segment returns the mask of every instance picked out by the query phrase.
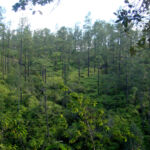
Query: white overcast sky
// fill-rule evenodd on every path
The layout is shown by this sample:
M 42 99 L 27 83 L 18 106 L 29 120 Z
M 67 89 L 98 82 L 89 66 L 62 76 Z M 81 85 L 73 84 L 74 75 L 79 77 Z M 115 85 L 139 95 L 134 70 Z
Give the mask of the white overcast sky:
M 0 6 L 4 7 L 6 10 L 5 17 L 5 21 L 11 21 L 11 28 L 17 28 L 20 16 L 28 17 L 29 22 L 31 25 L 31 29 L 35 29 L 44 28 L 46 27 L 51 29 L 53 31 L 55 30 L 56 26 L 59 27 L 64 26 L 68 27 L 72 27 L 76 24 L 74 23 L 79 23 L 83 24 L 85 16 L 87 15 L 90 10 L 91 14 L 92 21 L 94 21 L 98 19 L 101 20 L 110 21 L 116 18 L 115 17 L 113 13 L 114 12 L 118 9 L 118 8 L 124 4 L 124 0 L 60 0 L 60 2 L 58 6 L 53 9 L 55 4 L 45 5 L 47 6 L 42 7 L 38 7 L 35 9 L 40 9 L 43 13 L 43 15 L 35 14 L 37 15 L 32 15 L 32 12 L 28 10 L 29 11 L 20 11 L 16 13 L 12 11 L 12 5 L 19 0 L 0 0 Z

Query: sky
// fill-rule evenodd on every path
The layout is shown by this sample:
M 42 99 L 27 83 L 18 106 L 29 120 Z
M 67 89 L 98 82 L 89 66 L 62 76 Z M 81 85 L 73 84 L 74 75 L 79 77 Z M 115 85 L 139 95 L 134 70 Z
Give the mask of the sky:
M 35 29 L 48 28 L 54 31 L 62 26 L 70 27 L 74 27 L 77 22 L 80 26 L 84 23 L 84 19 L 88 12 L 91 12 L 92 23 L 96 20 L 104 20 L 108 22 L 112 22 L 112 20 L 115 20 L 115 15 L 112 13 L 114 12 L 124 4 L 124 0 L 60 0 L 60 3 L 57 5 L 56 3 L 52 3 L 43 7 L 39 6 L 34 9 L 38 10 L 42 10 L 43 15 L 41 15 L 37 13 L 34 15 L 32 15 L 32 11 L 28 10 L 24 11 L 20 11 L 16 13 L 12 11 L 12 5 L 19 0 L 0 0 L 0 6 L 4 7 L 6 9 L 6 13 L 4 14 L 5 18 L 5 22 L 11 22 L 11 28 L 13 29 L 17 28 L 17 27 L 19 23 L 19 19 L 22 17 L 27 17 L 28 19 L 29 24 L 31 25 L 31 29 Z

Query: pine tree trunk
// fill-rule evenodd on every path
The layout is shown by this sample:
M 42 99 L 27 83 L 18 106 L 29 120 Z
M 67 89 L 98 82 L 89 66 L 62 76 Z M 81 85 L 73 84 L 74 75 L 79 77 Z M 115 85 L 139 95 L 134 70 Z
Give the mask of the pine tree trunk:
M 27 66 L 26 68 L 27 64 L 26 66 L 27 58 L 27 51 L 25 49 L 25 58 L 24 71 L 24 79 L 26 83 L 27 74 L 26 76 L 27 70 Z
M 88 48 L 88 78 L 90 75 L 90 59 L 89 54 L 90 56 L 89 52 L 90 54 L 89 50 L 89 46 Z
M 46 92 L 46 88 L 45 86 L 44 90 L 43 94 L 44 92 L 44 106 L 46 119 L 47 133 L 47 137 L 49 137 L 49 130 L 48 119 L 47 106 L 47 99 Z M 47 77 L 46 72 L 47 72 L 46 69 L 46 68 L 43 70 L 44 78 L 43 77 L 45 85 L 46 86 L 46 81 L 47 83 L 46 75 Z
M 98 95 L 100 95 L 100 68 L 98 66 Z
M 4 65 L 5 67 L 4 56 L 5 48 L 5 44 L 4 41 L 5 43 L 4 39 L 5 41 L 4 37 L 5 39 L 4 34 L 4 30 L 3 28 L 3 32 L 2 43 L 2 77 L 4 80 L 5 69 Z

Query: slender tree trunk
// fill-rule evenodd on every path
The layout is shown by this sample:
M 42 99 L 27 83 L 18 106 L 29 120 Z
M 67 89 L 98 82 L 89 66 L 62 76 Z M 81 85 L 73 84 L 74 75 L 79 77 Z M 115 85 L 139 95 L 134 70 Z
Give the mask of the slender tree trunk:
M 57 70 L 57 56 L 54 61 L 54 68 L 56 72 Z
M 78 56 L 78 76 L 80 81 L 80 75 L 81 77 L 80 72 L 80 56 Z
M 4 80 L 5 69 L 4 65 L 5 66 L 4 58 L 5 46 L 5 42 L 4 44 L 5 40 L 4 37 L 5 39 L 4 34 L 4 29 L 3 27 L 3 31 L 2 44 L 2 77 Z
M 148 116 L 148 120 L 150 126 L 150 98 L 149 101 L 149 107 Z M 150 88 L 149 90 L 149 97 L 150 95 Z
M 93 145 L 93 150 L 96 150 L 95 145 L 94 137 L 94 133 L 87 119 L 85 119 L 85 122 L 88 128 L 89 133 L 91 141 Z M 87 117 L 85 113 L 85 118 L 87 118 Z
M 120 78 L 121 68 L 121 52 L 119 48 L 119 54 L 118 58 L 119 62 L 118 63 L 118 70 L 119 80 L 120 82 Z
M 46 90 L 46 86 L 44 89 L 44 106 L 46 119 L 47 133 L 47 137 L 49 137 L 49 128 L 48 119 L 47 106 L 47 101 Z M 45 87 L 46 85 L 47 80 L 46 76 L 47 78 L 46 71 L 47 73 L 46 69 L 46 67 L 43 71 L 44 76 L 43 74 L 44 77 L 43 80 L 44 78 Z
M 64 73 L 63 72 L 64 78 L 64 83 L 66 86 L 67 82 L 67 70 L 66 63 L 64 63 L 63 71 Z
M 9 66 L 10 62 L 9 64 L 10 58 L 9 52 L 10 46 L 10 36 L 8 39 L 8 49 L 7 62 L 7 71 L 9 74 L 10 70 Z
M 21 37 L 20 44 L 19 57 L 19 93 L 18 106 L 18 112 L 20 109 L 20 103 L 22 103 L 22 87 L 21 82 L 22 68 L 22 53 L 23 45 L 22 32 L 22 26 L 21 29 Z
M 22 88 L 20 88 L 20 103 L 22 103 Z
M 42 68 L 42 78 L 43 82 L 45 77 L 44 76 L 44 70 Z
M 100 67 L 98 67 L 98 95 L 100 95 Z
M 44 98 L 45 106 L 45 110 L 46 120 L 47 132 L 47 137 L 49 137 L 49 130 L 48 119 L 47 106 L 47 96 L 45 94 Z
M 105 74 L 108 74 L 108 62 L 106 57 L 105 69 Z
M 140 107 L 141 113 L 140 111 L 142 119 L 142 123 L 141 124 L 144 129 L 144 123 L 145 125 L 144 121 L 145 117 L 144 110 L 143 101 L 143 97 L 144 93 L 142 92 L 141 92 L 139 97 L 140 101 Z
M 26 76 L 27 72 L 27 67 L 26 63 L 27 61 L 27 51 L 25 49 L 25 58 L 24 71 L 24 79 L 26 83 L 27 74 Z
M 28 60 L 27 67 L 27 71 L 28 75 L 27 73 L 29 79 L 30 73 L 30 60 L 28 55 Z
M 7 63 L 7 71 L 8 75 L 10 71 L 10 65 L 9 67 L 10 63 L 9 53 L 8 52 Z
M 18 113 L 20 109 L 20 98 L 19 93 L 20 95 L 20 89 L 18 89 L 18 100 L 17 109 Z
M 118 58 L 117 56 L 118 62 L 118 70 L 117 68 L 118 72 L 118 88 L 120 88 L 121 83 L 120 82 L 121 68 L 121 43 L 120 45 L 121 42 L 119 37 L 118 44 L 119 48 L 118 49 Z M 120 36 L 121 36 L 121 35 L 120 34 Z
M 127 50 L 126 63 L 126 100 L 127 104 L 129 101 L 128 99 L 129 95 L 129 90 L 128 84 L 129 74 L 128 75 L 129 70 L 128 67 L 129 55 Z M 132 43 L 132 39 L 130 39 L 130 44 L 129 49 L 131 47 Z
M 90 55 L 89 57 L 90 54 L 89 49 L 89 45 L 88 47 L 88 78 L 90 75 Z
M 62 79 L 64 75 L 64 64 L 63 59 L 61 54 L 61 61 L 62 65 L 61 63 L 62 67 Z
M 96 54 L 97 50 L 96 45 L 96 40 L 94 43 L 94 51 L 95 49 L 94 53 L 94 57 L 96 60 Z M 95 59 L 94 61 L 94 73 L 95 75 L 96 64 L 95 63 Z
M 149 49 L 150 47 L 150 35 L 148 40 L 149 44 Z M 150 33 L 149 32 L 149 34 L 150 34 Z
M 115 60 L 115 52 L 114 54 L 115 50 L 113 49 L 115 49 L 113 45 L 112 50 L 112 63 L 114 66 Z
M 2 78 L 3 76 L 3 48 L 1 51 L 1 66 Z
M 4 65 L 5 63 L 4 67 L 5 69 L 4 68 L 5 72 L 5 75 L 7 75 L 7 58 L 6 54 L 6 50 L 5 48 L 4 55 L 5 62 Z

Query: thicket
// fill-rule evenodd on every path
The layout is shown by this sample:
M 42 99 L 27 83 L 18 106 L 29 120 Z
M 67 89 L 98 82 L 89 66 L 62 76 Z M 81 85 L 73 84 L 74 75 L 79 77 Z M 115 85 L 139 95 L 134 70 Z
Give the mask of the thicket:
M 21 19 L 19 27 L 15 30 L 11 31 L 5 24 L 1 23 L 0 34 L 0 149 L 5 150 L 86 150 L 148 150 L 150 146 L 150 58 L 150 49 L 147 35 L 139 30 L 128 29 L 128 32 L 124 32 L 124 28 L 119 23 L 114 25 L 101 21 L 97 21 L 93 24 L 91 24 L 90 16 L 86 16 L 84 25 L 82 29 L 76 25 L 73 29 L 64 27 L 61 27 L 56 33 L 52 33 L 49 29 L 43 29 L 32 32 L 24 17 Z

